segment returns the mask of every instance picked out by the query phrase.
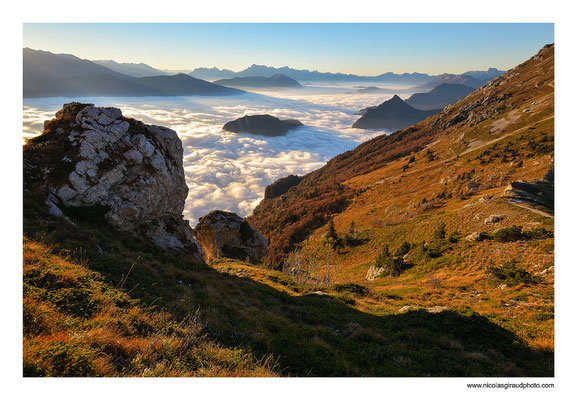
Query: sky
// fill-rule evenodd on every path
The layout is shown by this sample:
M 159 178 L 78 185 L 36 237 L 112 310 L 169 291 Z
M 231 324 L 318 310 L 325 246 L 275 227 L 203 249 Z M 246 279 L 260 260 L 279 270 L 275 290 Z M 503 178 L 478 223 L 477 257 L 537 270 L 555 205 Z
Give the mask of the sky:
M 367 75 L 376 75 L 388 72 L 418 72 L 431 74 L 448 73 L 460 73 L 470 70 L 484 70 L 490 67 L 506 70 L 522 62 L 534 54 L 545 44 L 554 42 L 554 23 L 495 23 L 491 24 L 393 23 L 191 23 L 184 24 L 102 23 L 24 23 L 23 28 L 23 45 L 30 48 L 74 55 L 91 60 L 112 59 L 118 62 L 143 62 L 159 69 L 190 70 L 199 67 L 216 67 L 239 71 L 253 64 L 259 64 L 277 67 L 288 66 L 293 68 Z

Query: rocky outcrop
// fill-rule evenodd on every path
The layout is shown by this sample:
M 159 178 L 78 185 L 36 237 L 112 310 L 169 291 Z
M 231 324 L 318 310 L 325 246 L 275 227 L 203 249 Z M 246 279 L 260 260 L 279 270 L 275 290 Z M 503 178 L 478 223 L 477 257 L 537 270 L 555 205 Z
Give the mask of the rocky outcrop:
M 525 181 L 512 181 L 505 189 L 502 196 L 512 203 L 517 204 L 525 204 L 532 207 L 536 207 L 550 214 L 554 214 L 554 164 L 552 160 L 548 170 L 541 179 L 536 179 L 529 182 Z
M 47 203 L 54 214 L 62 213 L 72 215 L 92 214 L 100 216 L 121 230 L 145 234 L 162 247 L 192 251 L 200 261 L 203 253 L 195 240 L 188 222 L 182 216 L 188 189 L 185 181 L 182 144 L 175 131 L 163 127 L 145 124 L 135 120 L 123 117 L 121 109 L 95 106 L 91 104 L 69 103 L 56 113 L 56 118 L 45 123 L 43 134 L 29 142 L 25 148 L 25 167 L 36 166 L 47 192 Z
M 200 219 L 194 230 L 194 234 L 197 241 L 203 249 L 205 256 L 207 262 L 223 257 L 231 258 L 254 263 L 258 262 L 265 256 L 268 244 L 265 238 L 245 220 L 236 214 L 231 212 L 217 210 L 211 212 Z
M 294 129 L 303 125 L 300 121 L 292 119 L 282 120 L 267 114 L 263 115 L 254 115 L 250 116 L 246 115 L 233 121 L 226 123 L 223 128 L 224 130 L 235 133 L 244 132 L 270 137 L 285 135 L 290 130 Z
M 368 281 L 372 281 L 376 279 L 383 273 L 385 269 L 381 267 L 381 268 L 375 267 L 377 266 L 372 265 L 368 270 L 366 274 L 365 279 Z

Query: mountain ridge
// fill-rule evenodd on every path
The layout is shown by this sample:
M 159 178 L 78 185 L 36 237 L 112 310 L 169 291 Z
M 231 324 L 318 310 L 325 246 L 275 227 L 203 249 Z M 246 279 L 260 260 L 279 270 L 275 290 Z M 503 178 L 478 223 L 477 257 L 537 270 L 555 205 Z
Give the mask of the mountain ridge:
M 221 86 L 197 79 L 185 74 L 149 76 L 137 78 L 122 74 L 88 60 L 82 60 L 74 56 L 34 50 L 26 48 L 23 52 L 23 63 L 24 67 L 23 82 L 23 94 L 25 98 L 33 97 L 76 96 L 167 96 L 190 95 L 231 95 L 245 93 L 240 90 Z

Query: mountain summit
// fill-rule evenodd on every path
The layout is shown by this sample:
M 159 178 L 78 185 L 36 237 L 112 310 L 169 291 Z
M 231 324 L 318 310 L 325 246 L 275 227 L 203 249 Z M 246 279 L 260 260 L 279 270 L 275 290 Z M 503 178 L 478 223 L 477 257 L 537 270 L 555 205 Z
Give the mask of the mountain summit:
M 376 107 L 371 107 L 361 111 L 363 115 L 353 124 L 352 128 L 369 129 L 383 129 L 393 131 L 409 126 L 424 119 L 438 111 L 438 110 L 425 111 L 417 109 L 408 104 L 395 94 L 392 98 L 382 103 Z

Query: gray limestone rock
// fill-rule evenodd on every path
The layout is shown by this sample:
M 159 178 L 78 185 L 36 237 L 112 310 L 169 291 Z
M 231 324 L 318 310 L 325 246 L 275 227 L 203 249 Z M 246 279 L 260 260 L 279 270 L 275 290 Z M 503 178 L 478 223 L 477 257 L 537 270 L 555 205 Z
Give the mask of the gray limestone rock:
M 159 245 L 166 248 L 185 249 L 193 251 L 201 261 L 203 254 L 194 237 L 188 222 L 182 219 L 184 203 L 188 193 L 182 161 L 183 155 L 182 143 L 175 132 L 167 128 L 148 125 L 122 116 L 121 110 L 114 108 L 95 107 L 91 104 L 72 103 L 66 105 L 56 115 L 57 135 L 49 136 L 50 140 L 57 140 L 63 149 L 67 149 L 66 157 L 48 163 L 45 180 L 48 191 L 51 195 L 51 207 L 79 207 L 104 206 L 106 220 L 121 229 L 135 233 L 143 232 Z M 52 177 L 62 175 L 61 170 L 71 171 L 58 180 Z

